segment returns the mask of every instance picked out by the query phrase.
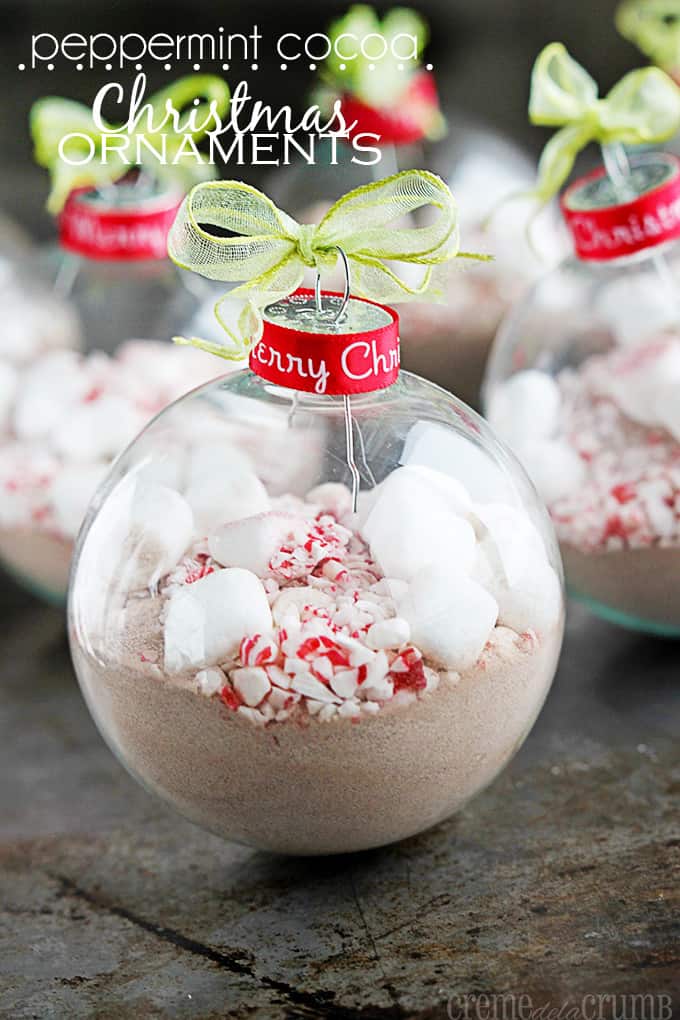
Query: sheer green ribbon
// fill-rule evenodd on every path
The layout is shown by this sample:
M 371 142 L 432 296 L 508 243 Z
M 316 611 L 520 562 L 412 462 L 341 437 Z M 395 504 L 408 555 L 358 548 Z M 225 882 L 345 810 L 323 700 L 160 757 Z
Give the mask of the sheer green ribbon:
M 413 71 L 420 67 L 420 59 L 429 35 L 427 24 L 419 14 L 407 8 L 394 8 L 381 19 L 372 6 L 365 4 L 352 5 L 345 15 L 331 23 L 327 34 L 333 46 L 324 66 L 324 72 L 341 91 L 354 95 L 370 106 L 378 108 L 393 104 L 398 98 L 409 79 L 408 73 L 398 69 L 399 60 L 392 55 L 392 45 L 399 35 L 413 36 L 416 40 L 417 60 L 406 61 L 406 65 Z M 340 54 L 344 52 L 341 36 L 349 36 L 360 41 L 369 37 L 381 37 L 388 46 L 386 54 L 375 61 L 365 57 L 360 50 L 353 59 L 343 59 Z M 335 51 L 338 43 L 339 52 Z
M 539 164 L 537 185 L 531 194 L 543 203 L 548 202 L 567 180 L 579 152 L 592 141 L 607 144 L 618 142 L 632 145 L 658 143 L 670 138 L 680 126 L 680 90 L 668 75 L 657 67 L 649 67 L 629 72 L 611 90 L 605 98 L 599 99 L 597 84 L 581 65 L 572 58 L 561 43 L 551 43 L 539 54 L 532 72 L 529 114 L 532 124 L 560 128 L 544 148 Z
M 680 0 L 624 0 L 617 9 L 615 19 L 616 25 L 622 36 L 634 44 L 657 65 L 668 72 L 677 74 L 680 70 Z
M 332 47 L 320 74 L 322 85 L 319 96 L 320 105 L 329 110 L 338 94 L 350 94 L 374 109 L 396 108 L 415 74 L 421 67 L 422 53 L 428 41 L 429 31 L 426 21 L 415 11 L 404 7 L 394 7 L 381 19 L 372 6 L 365 4 L 356 4 L 351 6 L 345 15 L 331 23 L 327 33 Z M 358 41 L 371 37 L 386 43 L 386 52 L 371 59 L 359 50 L 352 59 L 344 59 L 342 55 L 352 43 L 343 42 L 344 35 Z M 446 132 L 446 123 L 440 109 L 427 110 L 425 129 L 427 138 L 441 138 Z M 407 46 L 406 36 L 415 38 L 416 56 L 400 60 L 399 53 L 405 54 Z
M 196 161 L 194 156 L 188 155 L 187 162 L 180 162 L 187 135 L 196 143 L 207 134 L 212 124 L 211 103 L 221 119 L 226 115 L 230 102 L 230 88 L 221 78 L 211 75 L 187 75 L 146 99 L 144 105 L 151 107 L 151 119 L 157 130 L 149 133 L 146 115 L 141 118 L 139 127 L 129 134 L 109 123 L 103 132 L 95 122 L 91 109 L 84 104 L 58 97 L 46 97 L 34 103 L 30 115 L 30 128 L 34 143 L 34 155 L 37 163 L 50 171 L 51 189 L 47 204 L 49 212 L 59 213 L 72 189 L 86 186 L 103 187 L 113 184 L 132 168 L 123 154 L 109 149 L 103 163 L 103 148 L 106 136 L 129 138 L 145 135 L 151 145 L 164 134 L 166 163 L 162 163 L 141 146 L 142 166 L 148 167 L 156 179 L 181 187 L 185 191 L 197 181 L 216 176 L 214 167 Z M 180 111 L 192 103 L 193 121 L 199 128 L 175 133 L 171 124 L 164 123 L 170 110 Z M 88 158 L 94 144 L 94 156 L 82 166 L 71 166 L 60 157 L 59 148 L 63 138 L 69 135 L 82 136 L 69 139 L 67 149 L 70 159 Z M 174 166 L 172 160 L 179 156 L 178 163 Z M 201 97 L 203 102 L 195 105 Z
M 232 360 L 240 360 L 262 335 L 262 308 L 293 293 L 302 283 L 306 270 L 328 271 L 334 267 L 341 247 L 349 263 L 353 295 L 387 303 L 421 299 L 443 300 L 445 280 L 441 268 L 455 256 L 484 260 L 489 256 L 460 252 L 457 205 L 448 187 L 439 177 L 426 171 L 405 171 L 353 190 L 334 203 L 318 225 L 302 225 L 279 209 L 263 192 L 238 181 L 221 181 L 197 185 L 183 201 L 168 239 L 168 255 L 177 265 L 214 280 L 238 284 L 217 303 L 214 311 L 232 346 L 176 338 Z M 387 263 L 423 268 L 418 281 L 407 282 Z M 419 210 L 427 210 L 427 224 L 417 227 L 403 220 Z M 216 236 L 205 229 L 208 224 L 234 236 Z

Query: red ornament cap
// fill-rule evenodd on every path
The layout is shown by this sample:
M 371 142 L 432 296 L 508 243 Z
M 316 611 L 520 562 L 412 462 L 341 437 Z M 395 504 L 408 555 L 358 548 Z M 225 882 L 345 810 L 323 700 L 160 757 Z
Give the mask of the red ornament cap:
M 413 144 L 426 137 L 432 121 L 439 109 L 439 103 L 435 79 L 433 73 L 423 70 L 413 76 L 405 92 L 393 106 L 382 108 L 370 106 L 351 94 L 345 94 L 341 101 L 342 114 L 348 124 L 357 123 L 349 132 L 350 140 L 361 133 L 379 135 L 381 144 L 406 145 Z
M 174 190 L 148 198 L 135 197 L 133 188 L 116 185 L 117 198 L 115 202 L 107 201 L 98 190 L 82 189 L 71 193 L 59 217 L 59 241 L 63 248 L 90 259 L 124 261 L 162 259 L 167 258 L 167 236 L 182 200 L 182 195 Z
M 631 184 L 637 193 L 636 198 L 623 202 L 617 199 L 615 190 L 603 167 L 576 181 L 565 191 L 561 199 L 562 211 L 573 238 L 576 255 L 582 260 L 605 261 L 630 255 L 645 249 L 672 241 L 680 237 L 680 159 L 667 153 L 647 153 L 637 157 L 632 165 Z
M 268 381 L 287 388 L 324 395 L 350 395 L 385 389 L 397 381 L 400 363 L 398 315 L 392 308 L 352 296 L 346 302 L 342 295 L 323 292 L 321 296 L 322 310 L 318 311 L 314 290 L 300 289 L 291 295 L 266 307 L 263 314 L 263 335 L 250 354 L 250 368 L 254 373 Z

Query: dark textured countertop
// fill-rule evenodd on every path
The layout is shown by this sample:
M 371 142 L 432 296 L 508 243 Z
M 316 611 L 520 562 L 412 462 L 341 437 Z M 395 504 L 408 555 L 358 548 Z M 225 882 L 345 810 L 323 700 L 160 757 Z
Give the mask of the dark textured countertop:
M 308 860 L 275 858 L 223 843 L 178 818 L 141 790 L 114 760 L 93 726 L 72 677 L 62 616 L 6 585 L 3 600 L 0 754 L 2 809 L 0 819 L 0 1016 L 14 1018 L 268 1018 L 434 1018 L 454 1016 L 551 1019 L 539 1007 L 563 1011 L 574 1002 L 585 1019 L 628 1009 L 627 1020 L 670 1020 L 667 997 L 674 993 L 680 1010 L 680 824 L 680 644 L 646 639 L 588 618 L 572 605 L 561 669 L 539 722 L 510 768 L 460 815 L 432 832 L 385 850 L 346 858 Z

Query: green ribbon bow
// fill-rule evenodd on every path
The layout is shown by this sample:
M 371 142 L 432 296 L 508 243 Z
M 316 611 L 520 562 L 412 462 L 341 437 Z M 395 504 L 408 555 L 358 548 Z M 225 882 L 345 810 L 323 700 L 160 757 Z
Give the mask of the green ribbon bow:
M 620 34 L 633 43 L 658 66 L 670 73 L 678 73 L 680 69 L 680 0 L 624 0 L 616 10 L 615 22 Z
M 657 67 L 648 67 L 630 72 L 602 99 L 598 98 L 598 86 L 588 73 L 569 54 L 561 43 L 551 43 L 539 54 L 532 72 L 529 114 L 532 124 L 561 128 L 544 147 L 539 163 L 537 185 L 531 194 L 545 204 L 557 193 L 568 177 L 579 152 L 592 141 L 607 144 L 618 142 L 630 145 L 658 143 L 670 138 L 680 126 L 680 90 L 668 75 Z
M 355 96 L 369 106 L 380 108 L 396 104 L 410 78 L 409 73 L 398 69 L 399 60 L 392 55 L 391 43 L 402 33 L 416 38 L 418 59 L 404 62 L 412 72 L 420 68 L 420 58 L 427 43 L 429 34 L 427 24 L 419 14 L 407 8 L 394 8 L 381 19 L 371 5 L 358 4 L 351 6 L 345 15 L 332 23 L 328 30 L 328 36 L 333 46 L 324 66 L 325 76 L 342 92 Z M 389 46 L 386 55 L 373 62 L 359 51 L 354 59 L 344 61 L 335 49 L 335 44 L 345 33 L 360 40 L 370 36 L 381 36 Z M 368 69 L 372 63 L 375 69 Z
M 187 134 L 197 143 L 210 129 L 210 104 L 214 102 L 219 117 L 224 118 L 230 103 L 230 89 L 221 78 L 211 75 L 189 75 L 178 80 L 145 100 L 145 105 L 151 105 L 153 124 L 162 124 L 170 105 L 178 112 L 201 97 L 205 100 L 195 108 L 193 116 L 198 125 L 206 125 L 193 131 L 174 133 L 170 123 L 151 133 L 145 130 L 147 119 L 145 115 L 136 131 L 126 134 L 107 122 L 105 131 L 101 131 L 94 120 L 91 109 L 81 103 L 58 97 L 45 97 L 34 104 L 30 113 L 30 128 L 34 143 L 34 155 L 37 163 L 50 171 L 51 189 L 47 204 L 48 211 L 55 214 L 61 210 L 70 192 L 76 188 L 88 186 L 103 187 L 113 184 L 132 169 L 123 154 L 108 150 L 106 163 L 102 162 L 103 140 L 108 135 L 130 138 L 145 134 L 152 146 L 155 136 L 165 135 L 167 164 L 162 164 L 142 147 L 142 158 L 147 153 L 146 167 L 152 168 L 154 178 L 186 190 L 198 180 L 205 180 L 216 175 L 214 167 L 191 160 L 191 164 L 172 164 L 172 159 L 179 154 Z M 72 133 L 86 137 L 69 139 L 67 150 L 70 158 L 87 157 L 92 148 L 85 139 L 90 139 L 96 147 L 93 159 L 81 166 L 72 166 L 60 159 L 59 146 L 64 137 Z
M 351 269 L 352 292 L 360 297 L 386 303 L 418 299 L 442 299 L 444 285 L 438 268 L 457 256 L 486 260 L 488 256 L 460 252 L 457 207 L 449 188 L 440 178 L 426 171 L 405 171 L 353 190 L 334 203 L 318 225 L 302 225 L 279 209 L 263 192 L 238 181 L 220 181 L 197 185 L 183 201 L 168 237 L 168 255 L 177 265 L 211 279 L 240 284 L 216 303 L 215 314 L 233 344 L 232 348 L 195 339 L 176 338 L 179 343 L 190 343 L 230 360 L 240 360 L 262 335 L 262 308 L 291 294 L 301 285 L 307 268 L 320 272 L 334 268 L 341 247 Z M 388 261 L 423 268 L 420 280 L 412 286 L 394 272 Z M 429 213 L 425 226 L 410 226 L 403 219 L 424 208 Z M 230 232 L 233 236 L 216 236 L 204 230 L 204 223 Z
M 316 98 L 322 109 L 331 110 L 335 99 L 340 95 L 351 95 L 370 107 L 378 110 L 397 108 L 402 98 L 406 93 L 415 73 L 421 69 L 421 57 L 429 38 L 428 24 L 418 13 L 408 8 L 398 7 L 392 9 L 381 19 L 372 6 L 365 4 L 357 4 L 350 7 L 345 15 L 331 23 L 327 33 L 332 47 L 320 73 L 321 85 Z M 388 47 L 386 53 L 374 59 L 365 56 L 360 49 L 352 59 L 343 59 L 342 54 L 349 47 L 370 36 L 382 38 Z M 442 138 L 446 130 L 446 122 L 440 110 L 434 109 L 429 113 L 425 136 L 432 139 Z M 398 54 L 406 52 L 406 40 L 398 39 L 400 35 L 414 37 L 416 41 L 416 58 L 401 60 Z M 353 42 L 340 41 L 345 34 L 353 38 Z M 396 40 L 396 55 L 392 48 Z M 341 51 L 336 51 L 336 42 Z

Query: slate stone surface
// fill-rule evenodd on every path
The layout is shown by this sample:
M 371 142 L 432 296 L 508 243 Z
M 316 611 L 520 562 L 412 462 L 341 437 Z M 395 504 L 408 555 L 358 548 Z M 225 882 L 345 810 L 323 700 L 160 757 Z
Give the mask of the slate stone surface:
M 111 756 L 89 718 L 71 671 L 62 615 L 6 585 L 0 608 L 3 617 L 0 731 L 0 1017 L 112 1020 L 119 1018 L 219 1018 L 413 1020 L 484 1015 L 502 1020 L 549 1017 L 537 1010 L 579 1008 L 584 1019 L 628 1014 L 627 1020 L 668 1020 L 680 1006 L 680 797 L 680 646 L 620 631 L 572 606 L 561 668 L 546 706 L 528 741 L 509 769 L 459 816 L 425 835 L 379 852 L 310 861 L 276 858 L 224 843 L 190 826 L 141 790 Z

